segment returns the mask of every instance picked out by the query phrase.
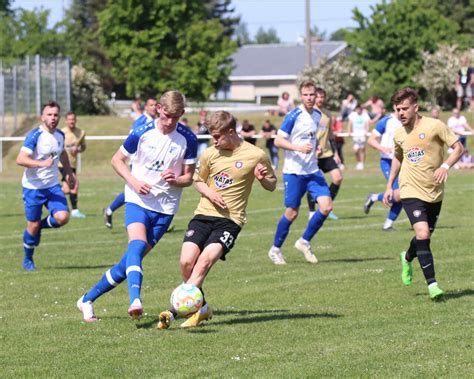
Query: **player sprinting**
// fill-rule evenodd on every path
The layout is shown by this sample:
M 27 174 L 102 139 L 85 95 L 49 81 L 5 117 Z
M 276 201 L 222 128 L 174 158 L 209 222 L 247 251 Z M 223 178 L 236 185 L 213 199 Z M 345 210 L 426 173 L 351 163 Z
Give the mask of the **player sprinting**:
M 322 226 L 332 209 L 331 194 L 323 175 L 318 167 L 317 150 L 318 143 L 316 137 L 317 130 L 321 117 L 321 112 L 314 108 L 316 96 L 316 85 L 312 80 L 302 81 L 299 88 L 302 104 L 287 114 L 278 132 L 275 143 L 278 147 L 285 150 L 285 157 L 283 169 L 284 189 L 284 202 L 285 210 L 277 226 L 273 245 L 268 252 L 268 256 L 275 265 L 286 264 L 281 248 L 289 232 L 291 225 L 298 215 L 302 197 L 307 191 L 318 204 L 319 208 L 311 218 L 301 238 L 296 241 L 295 248 L 302 252 L 307 262 L 314 264 L 318 262 L 316 257 L 313 253 L 310 241 Z
M 143 258 L 158 242 L 166 231 L 178 209 L 182 188 L 191 185 L 196 161 L 197 139 L 190 129 L 177 123 L 184 112 L 185 102 L 184 96 L 179 91 L 169 91 L 163 94 L 157 107 L 160 116 L 154 121 L 133 130 L 112 158 L 112 165 L 116 172 L 126 181 L 125 192 L 126 207 L 125 212 L 125 221 L 128 237 L 128 247 L 120 262 L 107 271 L 95 286 L 77 301 L 77 305 L 83 314 L 84 321 L 93 322 L 97 320 L 93 308 L 93 302 L 99 297 L 127 279 L 130 302 L 128 313 L 132 318 L 139 318 L 143 312 L 141 297 L 141 286 L 143 277 L 142 264 Z M 131 169 L 126 161 L 134 155 Z
M 74 187 L 76 179 L 69 162 L 68 157 L 64 149 L 64 133 L 57 129 L 60 117 L 60 105 L 52 100 L 43 105 L 41 115 L 42 124 L 28 133 L 16 160 L 17 164 L 26 168 L 22 177 L 23 197 L 27 226 L 24 232 L 23 239 L 24 253 L 23 268 L 27 271 L 35 271 L 36 268 L 33 257 L 35 249 L 40 243 L 42 229 L 58 228 L 68 223 L 69 219 L 69 211 L 66 198 L 58 181 L 58 162 L 62 163 L 65 177 L 70 187 Z M 41 220 L 43 205 L 48 209 L 49 215 Z
M 337 151 L 335 140 L 332 130 L 331 114 L 323 108 L 326 100 L 326 91 L 323 89 L 318 87 L 316 90 L 316 95 L 315 106 L 321 113 L 321 119 L 317 131 L 316 137 L 321 150 L 320 154 L 318 156 L 318 168 L 324 173 L 328 173 L 331 177 L 331 183 L 329 187 L 332 201 L 336 197 L 342 182 L 342 173 L 339 167 L 341 161 Z M 307 197 L 309 212 L 309 220 L 315 213 L 315 206 L 316 202 L 308 191 Z M 327 217 L 336 221 L 339 218 L 331 211 Z
M 130 132 L 136 129 L 138 129 L 157 118 L 157 112 L 156 108 L 157 104 L 156 100 L 153 98 L 148 98 L 145 105 L 145 109 L 144 113 L 139 116 L 132 124 Z M 112 216 L 114 212 L 125 204 L 125 194 L 126 193 L 122 192 L 116 196 L 116 197 L 110 205 L 103 209 L 104 224 L 109 229 L 113 228 Z
M 255 177 L 265 190 L 272 191 L 276 188 L 276 179 L 268 157 L 264 151 L 240 138 L 236 130 L 236 120 L 229 112 L 219 111 L 210 116 L 209 129 L 214 145 L 202 152 L 194 178 L 196 190 L 202 195 L 193 219 L 188 225 L 181 251 L 180 268 L 184 283 L 194 284 L 202 290 L 203 283 L 209 271 L 219 259 L 224 260 L 234 244 L 246 220 L 246 208 Z M 182 328 L 194 327 L 211 318 L 214 314 L 204 298 L 203 307 L 181 324 Z M 167 329 L 178 314 L 173 308 L 160 313 L 158 328 Z
M 400 254 L 402 266 L 402 282 L 406 285 L 412 284 L 412 261 L 417 257 L 428 285 L 429 296 L 433 300 L 442 299 L 444 294 L 435 278 L 434 261 L 430 245 L 430 237 L 434 231 L 441 208 L 444 191 L 444 184 L 448 177 L 448 171 L 460 158 L 464 149 L 456 136 L 443 122 L 429 117 L 421 116 L 418 112 L 417 95 L 416 91 L 410 88 L 405 88 L 398 91 L 393 95 L 391 100 L 398 118 L 404 126 L 395 130 L 394 139 L 395 150 L 390 173 L 384 195 L 384 204 L 389 205 L 393 198 L 393 188 L 395 180 L 399 176 L 401 202 L 415 232 L 415 236 L 411 241 L 408 250 Z M 453 151 L 443 163 L 444 146 L 452 147 Z
M 368 144 L 380 152 L 380 168 L 385 178 L 388 179 L 393 158 L 394 142 L 394 134 L 396 130 L 402 126 L 402 125 L 395 114 L 391 114 L 383 117 L 378 121 L 368 140 Z M 393 197 L 391 207 L 383 226 L 383 231 L 389 231 L 393 230 L 393 224 L 399 215 L 402 209 L 402 205 L 400 201 L 400 195 L 398 178 L 396 178 L 393 185 Z M 369 193 L 363 207 L 364 213 L 368 214 L 373 204 L 378 201 L 382 202 L 384 194 L 382 191 L 381 193 Z

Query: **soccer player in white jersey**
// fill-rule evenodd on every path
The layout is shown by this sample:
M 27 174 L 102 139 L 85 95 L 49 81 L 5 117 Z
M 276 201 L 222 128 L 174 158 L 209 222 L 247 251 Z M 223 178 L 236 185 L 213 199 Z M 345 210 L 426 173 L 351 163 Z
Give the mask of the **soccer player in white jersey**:
M 112 165 L 116 172 L 126 181 L 125 192 L 126 207 L 125 212 L 125 220 L 128 236 L 128 248 L 119 263 L 108 270 L 94 287 L 78 300 L 77 305 L 83 314 L 84 321 L 89 322 L 97 321 L 92 304 L 99 296 L 111 290 L 127 278 L 130 298 L 128 313 L 132 318 L 139 318 L 143 312 L 141 297 L 141 287 L 143 276 L 142 261 L 145 256 L 161 238 L 166 231 L 178 209 L 182 188 L 192 184 L 197 156 L 197 139 L 190 129 L 178 123 L 179 118 L 183 115 L 185 106 L 184 96 L 179 91 L 168 91 L 162 95 L 157 106 L 159 117 L 154 121 L 132 131 L 112 159 Z M 126 161 L 133 156 L 131 169 Z
M 386 180 L 388 179 L 394 154 L 394 134 L 396 129 L 400 128 L 402 124 L 394 114 L 385 116 L 378 121 L 368 140 L 368 144 L 380 152 L 380 168 Z M 383 226 L 383 231 L 389 231 L 393 230 L 393 222 L 396 220 L 402 209 L 402 205 L 400 199 L 400 194 L 398 181 L 398 177 L 394 182 L 393 187 L 393 200 L 387 217 Z M 363 208 L 365 213 L 368 214 L 373 204 L 378 201 L 383 202 L 384 191 L 379 193 L 369 193 Z
M 281 248 L 289 232 L 292 222 L 297 218 L 302 198 L 307 191 L 318 204 L 319 208 L 311 218 L 301 238 L 296 241 L 295 248 L 302 252 L 306 260 L 310 263 L 317 263 L 317 259 L 313 253 L 310 242 L 321 227 L 332 210 L 332 201 L 330 191 L 322 173 L 319 169 L 316 152 L 318 147 L 316 136 L 317 129 L 321 116 L 321 111 L 314 109 L 316 96 L 316 85 L 312 80 L 302 81 L 299 88 L 302 104 L 287 114 L 278 132 L 275 142 L 276 146 L 285 150 L 285 159 L 283 168 L 284 190 L 284 200 L 285 210 L 278 224 L 273 245 L 268 253 L 269 258 L 277 265 L 286 264 Z
M 66 179 L 71 187 L 74 187 L 76 178 L 71 168 L 67 154 L 64 149 L 64 133 L 56 128 L 60 118 L 60 105 L 53 101 L 49 101 L 42 108 L 41 119 L 43 123 L 28 134 L 16 160 L 17 164 L 26 168 L 22 177 L 23 196 L 27 225 L 23 237 L 24 253 L 23 268 L 27 271 L 35 271 L 36 267 L 33 258 L 34 250 L 40 243 L 41 229 L 58 228 L 66 224 L 69 220 L 69 211 L 66 198 L 58 181 L 58 162 L 61 161 Z M 49 215 L 41 220 L 43 206 L 47 207 Z
M 145 105 L 145 109 L 144 113 L 137 118 L 133 123 L 131 127 L 130 132 L 136 129 L 138 129 L 151 122 L 157 117 L 157 112 L 156 108 L 157 104 L 156 100 L 153 98 L 148 98 Z M 110 205 L 103 209 L 103 213 L 104 221 L 105 226 L 110 229 L 113 227 L 112 217 L 114 212 L 125 204 L 125 194 L 126 193 L 122 192 L 116 196 L 116 197 Z

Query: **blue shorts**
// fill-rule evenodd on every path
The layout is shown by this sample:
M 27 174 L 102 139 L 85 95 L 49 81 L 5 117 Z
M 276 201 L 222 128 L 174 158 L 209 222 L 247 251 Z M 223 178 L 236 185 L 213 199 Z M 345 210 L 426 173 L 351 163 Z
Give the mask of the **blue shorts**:
M 285 208 L 299 208 L 301 204 L 301 199 L 307 191 L 315 202 L 318 197 L 325 196 L 330 197 L 330 190 L 321 171 L 318 171 L 314 173 L 305 175 L 287 174 L 283 174 L 284 186 L 284 204 Z
M 157 243 L 168 229 L 173 219 L 174 215 L 169 215 L 145 209 L 134 203 L 126 203 L 125 210 L 125 225 L 127 226 L 133 223 L 140 223 L 144 225 L 146 229 L 148 243 L 152 248 Z
M 67 200 L 59 184 L 43 189 L 33 189 L 23 188 L 23 197 L 26 221 L 37 221 L 41 220 L 43 205 L 47 207 L 48 211 L 54 216 L 55 213 L 59 211 L 69 211 Z
M 390 176 L 391 164 L 392 161 L 389 159 L 381 159 L 380 162 L 380 167 L 383 174 L 386 180 L 388 180 L 389 176 Z M 398 177 L 398 175 L 393 184 L 392 189 L 397 190 L 395 189 L 399 189 Z

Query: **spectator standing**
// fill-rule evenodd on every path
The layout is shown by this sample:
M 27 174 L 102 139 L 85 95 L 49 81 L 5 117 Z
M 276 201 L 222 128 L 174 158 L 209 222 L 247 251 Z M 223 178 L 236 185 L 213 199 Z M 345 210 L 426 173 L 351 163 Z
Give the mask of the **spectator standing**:
M 342 101 L 341 108 L 341 115 L 342 121 L 347 121 L 348 117 L 355 109 L 358 104 L 357 100 L 352 93 L 349 93 L 346 98 Z
M 472 131 L 471 127 L 468 123 L 466 118 L 460 114 L 459 108 L 454 108 L 452 112 L 452 116 L 448 118 L 447 124 L 450 129 L 457 135 L 459 136 L 459 140 L 465 149 L 466 146 L 466 137 L 463 133 L 466 131 Z
M 473 92 L 472 88 L 474 83 L 474 68 L 469 66 L 469 59 L 465 56 L 460 59 L 461 66 L 457 74 L 455 82 L 456 91 L 457 95 L 456 108 L 460 111 L 462 108 L 462 102 L 465 96 L 469 99 L 471 111 L 474 111 L 474 99 Z
M 333 133 L 335 136 L 335 142 L 336 150 L 340 160 L 339 168 L 342 170 L 344 169 L 343 144 L 344 146 L 344 137 L 338 136 L 338 133 L 342 133 L 343 131 L 343 124 L 341 116 L 338 116 L 332 115 L 332 121 L 331 126 Z
M 209 136 L 209 132 L 207 126 L 206 128 L 206 124 L 207 112 L 203 110 L 199 112 L 199 116 L 200 118 L 197 124 L 196 136 Z M 209 140 L 205 138 L 200 138 L 198 137 L 198 149 L 197 153 L 198 157 L 201 155 L 204 150 L 208 148 L 209 144 Z
M 372 121 L 370 122 L 374 123 L 378 121 L 382 116 L 384 112 L 384 103 L 382 99 L 381 99 L 377 96 L 372 96 L 369 100 L 362 105 L 364 107 L 368 109 L 369 109 L 368 115 Z
M 255 128 L 253 124 L 250 124 L 248 120 L 244 120 L 242 124 L 242 129 L 241 127 L 240 134 L 241 136 L 245 141 L 250 143 L 254 145 L 256 144 L 256 140 L 255 136 L 257 133 Z
M 294 103 L 290 96 L 288 92 L 283 92 L 281 96 L 278 100 L 277 102 L 278 108 L 278 115 L 281 117 L 285 116 L 288 112 L 295 108 Z
M 356 170 L 363 170 L 364 168 L 365 155 L 366 139 L 366 134 L 368 133 L 370 118 L 365 109 L 359 105 L 357 105 L 354 111 L 349 115 L 348 120 L 348 132 L 352 134 L 353 142 L 353 149 L 355 153 L 357 163 L 356 164 Z
M 272 124 L 271 124 L 270 120 L 266 120 L 262 127 L 261 132 L 262 138 L 266 139 L 265 140 L 266 148 L 268 149 L 271 161 L 272 168 L 277 170 L 279 161 L 278 153 L 278 149 L 275 145 L 274 140 L 274 136 L 276 135 L 277 131 L 276 127 Z

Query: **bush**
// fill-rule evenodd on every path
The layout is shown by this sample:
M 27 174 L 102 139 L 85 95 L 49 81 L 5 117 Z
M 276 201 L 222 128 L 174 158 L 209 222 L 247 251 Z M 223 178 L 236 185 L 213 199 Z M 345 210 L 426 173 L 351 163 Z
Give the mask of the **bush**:
M 99 78 L 95 73 L 88 71 L 81 65 L 72 66 L 72 94 L 74 111 L 78 114 L 97 115 L 105 115 L 110 113 L 110 110 L 107 104 L 107 98 L 101 86 Z

